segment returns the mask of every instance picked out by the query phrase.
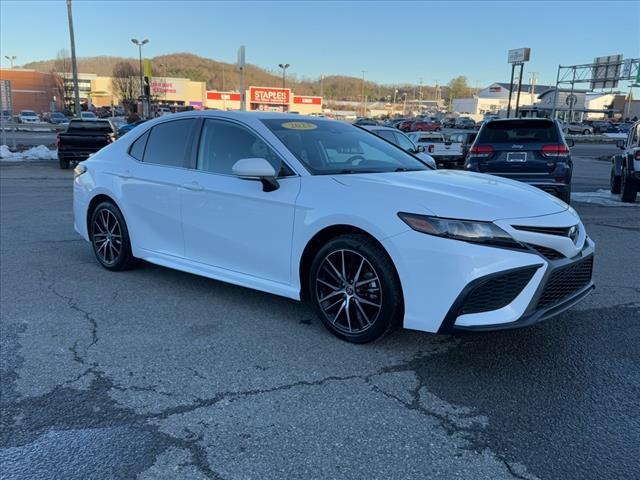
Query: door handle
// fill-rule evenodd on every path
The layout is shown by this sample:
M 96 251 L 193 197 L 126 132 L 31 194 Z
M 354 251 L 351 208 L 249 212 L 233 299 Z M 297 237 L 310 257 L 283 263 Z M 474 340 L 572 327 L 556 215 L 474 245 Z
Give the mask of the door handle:
M 202 191 L 203 187 L 197 182 L 193 181 L 194 182 L 190 182 L 182 184 L 182 188 L 184 188 L 193 191 Z

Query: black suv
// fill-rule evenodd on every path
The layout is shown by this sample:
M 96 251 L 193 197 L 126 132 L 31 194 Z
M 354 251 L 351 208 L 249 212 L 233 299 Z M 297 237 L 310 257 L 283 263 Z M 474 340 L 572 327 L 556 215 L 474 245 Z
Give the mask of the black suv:
M 547 119 L 501 119 L 486 121 L 482 126 L 466 158 L 465 169 L 510 178 L 531 184 L 569 203 L 571 194 L 572 161 L 569 147 L 574 145 L 573 140 L 565 140 L 557 122 Z

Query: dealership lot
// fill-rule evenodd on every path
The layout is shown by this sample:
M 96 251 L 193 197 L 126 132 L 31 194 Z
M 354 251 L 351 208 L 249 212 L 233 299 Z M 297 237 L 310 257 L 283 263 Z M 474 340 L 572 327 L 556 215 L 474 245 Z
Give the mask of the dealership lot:
M 0 165 L 2 362 L 2 427 L 0 431 L 0 459 L 9 478 L 194 478 L 490 478 L 635 478 L 640 468 L 635 450 L 640 442 L 640 371 L 640 277 L 640 202 L 629 208 L 574 203 L 597 247 L 595 274 L 596 291 L 582 303 L 561 316 L 528 329 L 475 335 L 440 336 L 402 330 L 374 344 L 359 346 L 338 341 L 325 330 L 308 307 L 292 301 L 147 264 L 135 270 L 115 275 L 102 269 L 72 227 L 70 172 L 57 170 L 57 162 Z M 574 148 L 574 191 L 587 193 L 607 188 L 609 164 L 597 158 L 617 152 L 615 146 L 581 144 Z

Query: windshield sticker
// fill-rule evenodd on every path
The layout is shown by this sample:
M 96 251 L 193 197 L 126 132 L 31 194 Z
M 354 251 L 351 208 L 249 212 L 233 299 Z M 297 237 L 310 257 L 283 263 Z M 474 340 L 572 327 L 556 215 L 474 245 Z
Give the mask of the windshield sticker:
M 293 122 L 288 122 L 284 123 L 281 125 L 283 128 L 297 130 L 312 130 L 317 128 L 317 125 L 307 122 L 299 122 L 295 121 Z

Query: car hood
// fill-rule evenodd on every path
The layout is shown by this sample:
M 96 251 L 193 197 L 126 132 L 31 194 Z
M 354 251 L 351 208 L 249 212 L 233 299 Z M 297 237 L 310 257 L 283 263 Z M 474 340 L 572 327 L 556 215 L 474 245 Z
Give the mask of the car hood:
M 377 198 L 395 202 L 400 210 L 415 213 L 425 213 L 450 218 L 491 221 L 513 218 L 533 217 L 558 213 L 569 208 L 565 203 L 539 189 L 523 183 L 500 177 L 472 172 L 445 170 L 341 175 L 334 177 L 336 181 L 351 188 L 362 190 L 362 195 L 369 195 L 375 190 Z

